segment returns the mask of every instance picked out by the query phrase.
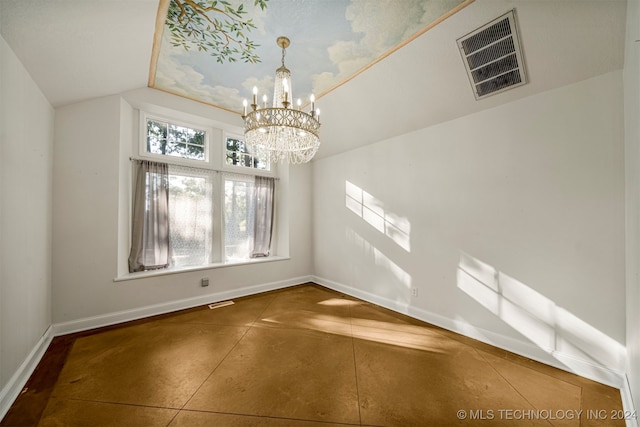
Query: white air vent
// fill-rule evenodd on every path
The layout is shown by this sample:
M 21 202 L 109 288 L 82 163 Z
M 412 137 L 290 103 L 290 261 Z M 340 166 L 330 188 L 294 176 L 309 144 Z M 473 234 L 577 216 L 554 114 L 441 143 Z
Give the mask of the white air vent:
M 498 93 L 527 83 L 515 18 L 515 10 L 511 10 L 504 15 L 468 34 L 457 41 L 476 99 L 480 99 L 492 94 Z

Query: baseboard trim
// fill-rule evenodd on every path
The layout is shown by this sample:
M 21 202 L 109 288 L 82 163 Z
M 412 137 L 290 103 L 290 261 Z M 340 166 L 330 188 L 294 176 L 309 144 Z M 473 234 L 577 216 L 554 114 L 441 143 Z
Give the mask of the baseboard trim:
M 636 413 L 627 376 L 624 372 L 618 372 L 602 366 L 557 353 L 548 358 L 540 357 L 540 349 L 532 345 L 509 337 L 476 327 L 469 328 L 457 321 L 434 313 L 392 300 L 318 276 L 309 275 L 270 283 L 255 285 L 159 304 L 66 322 L 50 325 L 21 365 L 0 392 L 0 421 L 4 417 L 23 389 L 29 378 L 42 358 L 54 337 L 116 324 L 230 299 L 293 286 L 313 282 L 333 290 L 344 293 L 452 331 L 557 368 L 574 373 L 601 383 L 620 389 L 623 409 L 627 413 Z M 571 359 L 574 364 L 584 368 L 571 370 L 555 359 Z M 638 420 L 627 419 L 625 427 L 640 427 Z
M 625 417 L 626 423 L 626 427 L 640 427 L 640 415 L 635 408 L 629 380 L 627 375 L 625 373 L 623 381 L 623 384 L 621 388 L 621 396 L 623 408 L 625 415 L 634 415 L 635 413 L 635 418 L 628 417 L 630 418 Z
M 311 276 L 301 276 L 295 278 L 262 284 L 248 286 L 231 290 L 216 292 L 200 296 L 127 310 L 65 322 L 53 324 L 53 336 L 59 336 L 104 327 L 157 315 L 163 314 L 226 300 L 273 290 L 280 289 L 305 283 L 311 281 Z
M 217 292 L 205 295 L 159 304 L 97 316 L 59 323 L 50 325 L 24 361 L 4 387 L 0 391 L 0 421 L 4 418 L 11 406 L 22 391 L 27 382 L 45 353 L 54 337 L 112 325 L 152 316 L 195 307 L 211 303 L 293 286 L 306 283 L 311 281 L 311 276 L 302 276 L 294 278 L 262 284 L 248 286 L 232 290 Z
M 7 383 L 0 391 L 0 421 L 4 418 L 13 403 L 20 394 L 48 348 L 54 336 L 52 326 L 49 326 L 45 332 Z
M 598 382 L 622 390 L 626 379 L 626 374 L 621 371 L 617 371 L 610 368 L 554 351 L 541 349 L 535 345 L 484 329 L 470 326 L 438 314 L 387 298 L 328 279 L 312 275 L 312 281 L 326 287 L 364 300 L 460 334 L 503 349 L 519 355 Z

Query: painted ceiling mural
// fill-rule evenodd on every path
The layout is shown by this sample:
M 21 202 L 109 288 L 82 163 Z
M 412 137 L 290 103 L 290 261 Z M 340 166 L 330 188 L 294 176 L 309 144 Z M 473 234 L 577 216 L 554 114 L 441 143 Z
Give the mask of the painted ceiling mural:
M 163 0 L 168 2 L 168 12 L 161 32 L 160 45 L 155 47 L 149 86 L 236 112 L 241 112 L 243 99 L 251 99 L 253 86 L 258 88 L 260 100 L 266 92 L 271 103 L 275 71 L 282 63 L 282 51 L 275 41 L 280 36 L 287 36 L 292 42 L 286 50 L 285 64 L 291 71 L 292 99 L 302 98 L 304 105 L 312 93 L 318 97 L 336 87 L 427 29 L 462 6 L 466 0 L 200 0 Z

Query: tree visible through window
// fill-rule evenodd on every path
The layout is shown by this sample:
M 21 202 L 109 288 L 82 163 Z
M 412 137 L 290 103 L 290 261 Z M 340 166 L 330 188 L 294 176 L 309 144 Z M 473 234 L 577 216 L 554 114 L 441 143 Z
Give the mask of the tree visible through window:
M 226 164 L 231 165 L 264 170 L 269 170 L 269 160 L 268 153 L 263 150 L 253 150 L 241 139 L 230 137 L 226 137 Z
M 173 156 L 196 160 L 206 160 L 206 135 L 205 131 L 177 125 L 155 119 L 147 119 L 147 138 L 146 151 L 149 153 Z
M 142 111 L 140 123 L 142 135 L 140 154 L 148 159 L 140 160 L 155 165 L 164 165 L 166 186 L 166 215 L 167 220 L 166 258 L 160 267 L 154 265 L 150 268 L 182 268 L 204 266 L 219 263 L 231 263 L 248 261 L 252 258 L 270 256 L 271 235 L 273 231 L 273 195 L 275 188 L 275 178 L 262 176 L 256 177 L 254 173 L 256 169 L 269 171 L 268 153 L 264 152 L 255 152 L 239 137 L 228 137 L 224 139 L 225 158 L 220 158 L 221 152 L 211 160 L 210 141 L 210 129 L 203 130 L 169 119 L 148 116 Z M 141 205 L 149 210 L 152 194 L 149 182 L 140 182 Z M 221 163 L 251 170 L 221 171 L 214 169 L 213 165 Z M 270 194 L 264 195 L 263 184 L 256 185 L 257 178 L 261 184 L 265 179 L 271 183 Z M 159 231 L 151 226 L 147 233 L 154 235 Z M 256 252 L 256 242 L 260 247 Z

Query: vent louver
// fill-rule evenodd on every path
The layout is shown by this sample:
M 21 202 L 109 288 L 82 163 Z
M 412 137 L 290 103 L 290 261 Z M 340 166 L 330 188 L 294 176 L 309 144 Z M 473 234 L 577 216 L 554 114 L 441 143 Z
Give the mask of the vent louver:
M 476 99 L 480 99 L 489 95 L 519 86 L 527 82 L 515 19 L 515 10 L 511 10 L 504 15 L 468 34 L 457 41 Z

